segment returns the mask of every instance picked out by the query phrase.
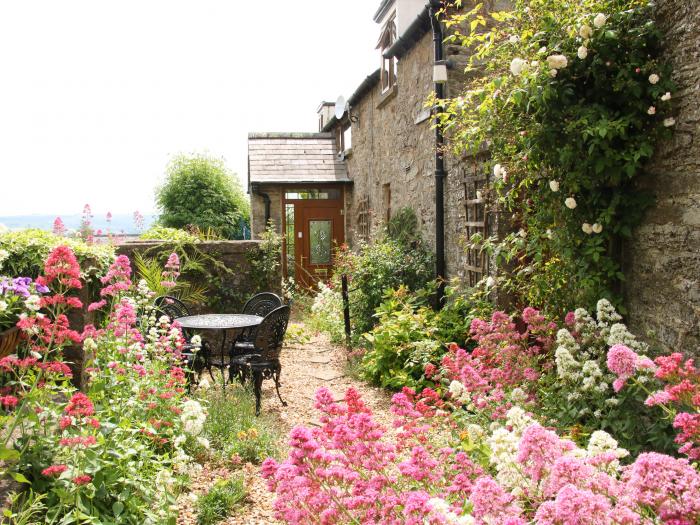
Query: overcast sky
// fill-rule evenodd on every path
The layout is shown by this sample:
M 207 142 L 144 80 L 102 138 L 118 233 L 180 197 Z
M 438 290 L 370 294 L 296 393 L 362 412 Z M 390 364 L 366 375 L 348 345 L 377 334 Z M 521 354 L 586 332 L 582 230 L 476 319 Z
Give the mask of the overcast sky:
M 371 18 L 380 0 L 260 0 L 254 3 L 235 0 L 60 0 L 0 1 L 0 215 L 79 213 L 87 202 L 96 214 L 153 211 L 153 189 L 162 179 L 168 157 L 177 152 L 207 151 L 224 158 L 245 182 L 248 131 L 317 131 L 316 109 L 321 100 L 349 94 L 378 66 L 378 55 L 374 48 L 379 30 Z

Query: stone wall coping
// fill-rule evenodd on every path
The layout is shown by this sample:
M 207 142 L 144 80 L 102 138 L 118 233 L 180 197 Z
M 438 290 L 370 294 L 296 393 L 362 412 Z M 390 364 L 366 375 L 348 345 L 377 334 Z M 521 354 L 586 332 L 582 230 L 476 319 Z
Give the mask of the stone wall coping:
M 261 245 L 262 241 L 258 240 L 219 240 L 215 241 L 201 241 L 195 244 L 203 251 L 207 251 L 210 249 L 217 249 L 229 253 L 245 252 L 251 249 L 257 248 Z M 167 241 L 157 240 L 141 240 L 137 241 L 129 241 L 122 243 L 117 246 L 117 252 L 123 249 L 132 250 L 146 249 L 156 247 L 161 245 L 166 247 L 170 244 L 175 244 Z

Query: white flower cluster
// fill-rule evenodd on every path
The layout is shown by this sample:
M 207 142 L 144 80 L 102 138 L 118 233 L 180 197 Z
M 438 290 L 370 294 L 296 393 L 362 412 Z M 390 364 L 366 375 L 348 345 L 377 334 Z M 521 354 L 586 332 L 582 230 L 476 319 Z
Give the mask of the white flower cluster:
M 183 403 L 182 410 L 180 417 L 185 432 L 190 435 L 195 437 L 201 434 L 205 422 L 207 417 L 207 413 L 204 407 L 196 400 L 190 399 Z
M 0 249 L 0 268 L 2 268 L 3 263 L 9 256 L 10 255 L 8 251 L 4 249 Z
M 430 509 L 429 517 L 432 518 L 438 522 L 447 525 L 472 525 L 476 522 L 471 515 L 467 514 L 459 516 L 453 512 L 448 503 L 444 499 L 435 497 L 430 499 L 426 502 L 427 508 Z
M 500 181 L 507 182 L 507 170 L 500 164 L 496 164 L 493 169 L 493 174 L 496 181 Z

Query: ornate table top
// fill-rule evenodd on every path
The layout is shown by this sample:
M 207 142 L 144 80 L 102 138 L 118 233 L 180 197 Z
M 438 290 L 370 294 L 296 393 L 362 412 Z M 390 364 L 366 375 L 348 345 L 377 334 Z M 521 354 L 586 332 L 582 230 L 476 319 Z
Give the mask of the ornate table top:
M 250 328 L 259 325 L 264 318 L 256 315 L 236 314 L 204 314 L 200 315 L 196 315 L 181 317 L 175 319 L 183 328 L 194 329 L 209 329 L 216 330 L 235 329 Z

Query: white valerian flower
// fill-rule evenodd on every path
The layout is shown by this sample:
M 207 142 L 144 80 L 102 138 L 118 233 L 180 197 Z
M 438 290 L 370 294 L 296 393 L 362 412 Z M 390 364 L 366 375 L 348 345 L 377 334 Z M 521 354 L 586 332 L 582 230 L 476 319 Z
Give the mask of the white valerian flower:
M 592 231 L 597 234 L 601 233 L 603 229 L 603 226 L 599 223 L 594 223 L 592 226 Z
M 3 312 L 7 310 L 8 306 L 7 302 L 3 301 L 5 300 L 0 300 L 0 312 Z
M 589 25 L 585 24 L 581 26 L 579 30 L 579 34 L 582 38 L 587 39 L 591 38 L 593 34 L 593 30 Z
M 547 48 L 545 45 L 538 50 L 538 54 L 543 54 L 547 52 Z
M 566 68 L 568 64 L 568 60 L 566 56 L 561 54 L 557 54 L 555 55 L 551 55 L 547 57 L 547 62 L 549 67 L 556 70 Z
M 514 404 L 523 403 L 527 400 L 527 395 L 522 388 L 516 387 L 511 391 L 510 396 Z
M 549 76 L 553 78 L 557 76 L 558 72 L 557 69 L 550 69 L 549 72 Z
M 586 58 L 588 54 L 588 50 L 587 47 L 583 46 L 580 46 L 577 51 L 577 54 L 579 58 L 583 60 L 584 59 Z
M 511 61 L 510 68 L 510 72 L 515 76 L 519 76 L 524 70 L 527 66 L 527 61 L 520 58 L 515 58 Z
M 600 28 L 604 26 L 607 21 L 607 17 L 604 14 L 601 13 L 597 14 L 593 21 L 593 23 L 596 28 Z
M 665 94 L 661 96 L 661 100 L 664 101 L 666 101 L 671 100 L 672 96 L 670 92 L 666 92 Z
M 201 347 L 202 343 L 202 340 L 200 335 L 195 335 L 191 338 L 190 343 L 193 345 L 197 347 Z
M 590 235 L 593 231 L 591 225 L 588 223 L 583 223 L 581 227 L 582 231 L 585 233 Z
M 539 66 L 539 61 L 533 60 L 530 65 L 531 65 L 532 68 L 538 68 Z
M 485 284 L 486 288 L 492 288 L 494 287 L 496 283 L 495 279 L 491 276 L 490 276 L 486 279 Z
M 676 122 L 674 118 L 673 117 L 669 117 L 669 118 L 664 119 L 663 124 L 665 127 L 669 127 L 674 126 Z
M 196 439 L 197 443 L 205 449 L 208 450 L 210 449 L 210 443 L 208 439 L 203 437 L 197 437 Z
M 25 306 L 30 310 L 34 311 L 38 311 L 40 308 L 40 297 L 37 295 L 31 294 L 25 301 Z
M 180 417 L 183 424 L 183 428 L 186 433 L 195 436 L 201 434 L 207 416 L 206 412 L 200 403 L 195 400 L 191 399 L 183 403 L 182 410 Z
M 556 180 L 550 180 L 549 182 L 549 186 L 552 192 L 558 192 L 560 188 L 560 183 Z
M 517 43 L 519 41 L 519 37 L 516 35 L 511 35 L 509 38 L 509 42 L 513 44 Z
M 659 75 L 654 73 L 655 74 L 651 74 L 648 78 L 648 81 L 653 85 L 658 83 L 660 79 Z
M 198 388 L 205 390 L 210 388 L 211 384 L 210 383 L 206 377 L 204 377 L 199 381 L 198 386 Z
M 518 236 L 522 238 L 525 238 L 527 236 L 527 232 L 523 229 L 521 228 L 518 232 Z
M 570 209 L 574 209 L 577 207 L 577 203 L 574 197 L 568 197 L 564 202 L 566 207 Z
M 656 108 L 654 106 L 650 106 L 647 111 L 648 115 L 655 115 L 656 113 Z

